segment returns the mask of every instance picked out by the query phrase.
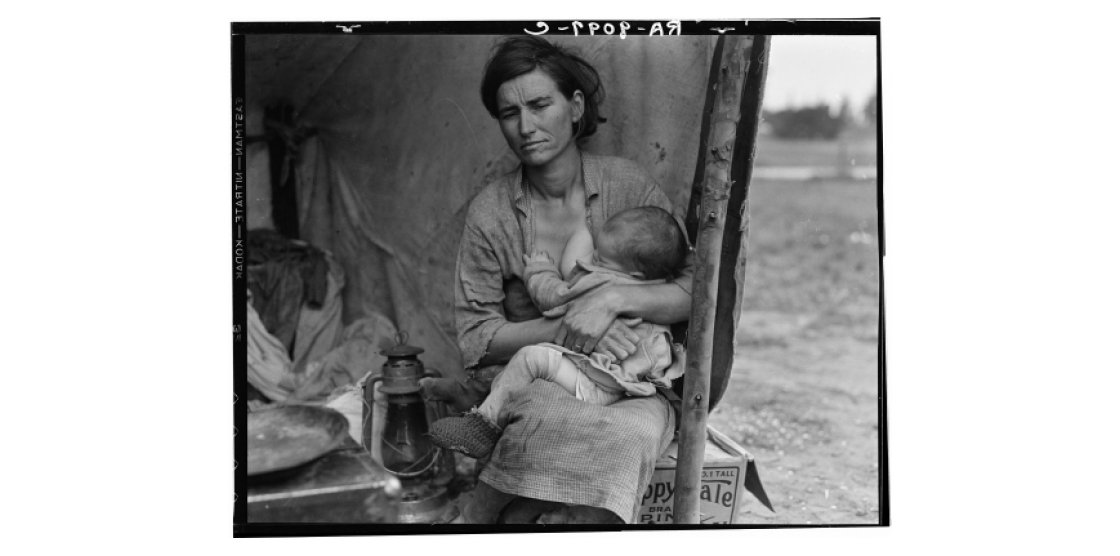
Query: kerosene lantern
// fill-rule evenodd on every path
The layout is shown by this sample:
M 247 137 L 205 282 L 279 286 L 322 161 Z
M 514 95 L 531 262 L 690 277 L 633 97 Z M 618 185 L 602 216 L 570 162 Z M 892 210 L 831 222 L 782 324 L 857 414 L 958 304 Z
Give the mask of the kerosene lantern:
M 428 435 L 428 424 L 446 413 L 442 405 L 426 404 L 421 395 L 420 379 L 426 377 L 441 377 L 440 373 L 433 369 L 426 370 L 418 357 L 424 350 L 418 347 L 407 345 L 407 334 L 401 333 L 397 335 L 397 345 L 381 353 L 387 360 L 382 367 L 382 375 L 369 378 L 363 386 L 364 407 L 363 414 L 363 442 L 368 449 L 376 442 L 380 442 L 382 465 L 401 480 L 402 488 L 398 520 L 407 523 L 424 523 L 441 521 L 450 506 L 450 500 L 447 485 L 453 477 L 455 463 L 453 455 L 432 443 Z M 374 388 L 378 382 L 387 402 L 384 428 L 380 439 L 373 439 Z

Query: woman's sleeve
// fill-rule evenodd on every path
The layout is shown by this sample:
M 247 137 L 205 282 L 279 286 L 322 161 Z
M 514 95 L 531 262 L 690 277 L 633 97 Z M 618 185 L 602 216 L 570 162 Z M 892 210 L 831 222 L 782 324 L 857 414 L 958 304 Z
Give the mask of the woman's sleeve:
M 456 266 L 455 317 L 459 346 L 466 369 L 476 367 L 487 352 L 491 341 L 496 333 L 506 322 L 502 305 L 505 295 L 502 285 L 502 269 L 494 248 L 477 227 L 468 222 L 461 239 Z
M 667 196 L 656 182 L 653 183 L 642 206 L 656 206 L 663 209 L 672 214 L 685 238 L 686 242 L 688 242 L 687 230 L 675 211 L 672 203 Z M 690 244 L 685 265 L 677 277 L 672 282 L 678 285 L 687 293 L 691 296 L 694 270 L 694 252 Z

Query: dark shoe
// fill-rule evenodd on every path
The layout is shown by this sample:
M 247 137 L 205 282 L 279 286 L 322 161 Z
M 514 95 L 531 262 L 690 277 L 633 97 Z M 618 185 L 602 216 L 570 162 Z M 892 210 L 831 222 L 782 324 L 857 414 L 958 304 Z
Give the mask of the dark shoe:
M 434 422 L 430 428 L 431 439 L 438 445 L 444 448 L 459 452 L 470 457 L 478 459 L 487 456 L 493 449 L 502 431 L 477 412 L 473 410 L 461 416 L 444 418 Z

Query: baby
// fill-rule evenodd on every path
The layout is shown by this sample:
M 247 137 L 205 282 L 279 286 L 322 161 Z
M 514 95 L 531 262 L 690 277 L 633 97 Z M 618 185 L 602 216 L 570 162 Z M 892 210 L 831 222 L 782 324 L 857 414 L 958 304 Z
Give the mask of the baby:
M 606 352 L 581 353 L 550 343 L 526 346 L 518 351 L 492 383 L 491 392 L 482 404 L 464 415 L 437 420 L 431 427 L 432 440 L 442 446 L 479 459 L 489 454 L 501 433 L 499 416 L 510 395 L 538 379 L 554 382 L 581 401 L 607 406 L 625 396 L 652 396 L 658 387 L 667 387 L 684 372 L 683 347 L 672 344 L 668 327 L 634 319 L 628 323 L 640 338 L 635 352 L 621 361 Z M 547 253 L 539 251 L 525 257 L 525 280 L 531 298 L 545 317 L 558 317 L 565 313 L 571 300 L 605 285 L 661 283 L 673 278 L 684 266 L 688 251 L 686 239 L 671 214 L 657 207 L 639 207 L 617 213 L 604 224 L 594 246 L 586 229 L 573 235 L 564 249 L 559 270 Z M 569 277 L 566 281 L 561 276 L 561 269 Z

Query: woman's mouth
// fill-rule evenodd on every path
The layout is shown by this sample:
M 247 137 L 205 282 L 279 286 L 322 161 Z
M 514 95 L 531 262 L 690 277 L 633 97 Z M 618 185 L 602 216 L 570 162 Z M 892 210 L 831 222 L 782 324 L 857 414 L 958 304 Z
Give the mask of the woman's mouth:
M 541 146 L 546 142 L 542 140 L 543 141 L 537 141 L 523 144 L 521 147 L 521 150 L 526 151 L 536 150 L 540 146 Z

